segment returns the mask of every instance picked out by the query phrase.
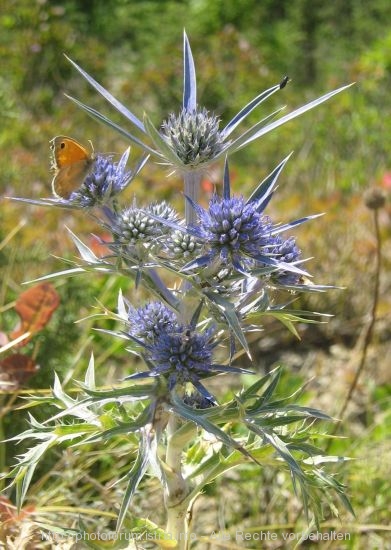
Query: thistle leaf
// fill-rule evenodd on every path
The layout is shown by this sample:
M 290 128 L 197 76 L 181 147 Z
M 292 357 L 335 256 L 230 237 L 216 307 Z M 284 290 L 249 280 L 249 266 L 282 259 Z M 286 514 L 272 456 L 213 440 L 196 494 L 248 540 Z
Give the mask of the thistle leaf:
M 140 442 L 137 458 L 131 470 L 128 475 L 129 481 L 121 505 L 117 520 L 116 530 L 120 531 L 121 528 L 129 507 L 130 502 L 135 492 L 149 465 L 149 454 L 151 443 L 147 435 L 145 431 L 143 431 L 143 436 Z
M 120 126 L 112 121 L 104 115 L 100 113 L 96 110 L 90 107 L 78 100 L 69 95 L 65 94 L 65 96 L 76 104 L 80 108 L 92 117 L 92 118 L 116 131 L 132 142 L 137 145 L 148 153 L 159 156 L 159 153 L 151 148 Z
M 189 42 L 185 31 L 184 32 L 184 41 L 183 45 L 184 53 L 184 79 L 183 102 L 183 108 L 187 111 L 191 112 L 196 110 L 197 106 L 196 87 L 196 75 L 194 61 L 191 50 Z
M 99 259 L 92 251 L 92 250 L 85 245 L 67 226 L 66 228 L 69 233 L 83 260 L 90 264 L 95 264 L 99 263 Z
M 354 84 L 350 84 L 339 88 L 324 95 L 295 110 L 263 128 L 256 132 L 242 143 L 235 148 L 235 150 L 241 149 L 253 141 L 284 124 L 289 121 L 301 115 L 315 107 L 326 101 L 335 95 L 347 89 Z
M 239 341 L 249 357 L 251 360 L 251 356 L 248 344 L 246 338 L 244 334 L 234 305 L 229 302 L 219 295 L 213 292 L 205 292 L 205 294 L 209 299 L 212 303 L 216 304 L 218 308 L 227 321 L 229 326 L 233 333 Z
M 293 153 L 290 153 L 286 158 L 282 160 L 278 166 L 262 181 L 252 193 L 249 198 L 247 202 L 251 202 L 256 201 L 263 199 L 258 209 L 258 211 L 264 210 L 267 200 L 271 195 L 276 183 L 278 178 L 282 171 L 285 165 L 291 157 Z
M 225 138 L 229 136 L 238 125 L 254 110 L 257 106 L 276 92 L 280 90 L 280 83 L 266 90 L 260 94 L 252 100 L 236 114 L 230 122 L 226 126 L 222 132 Z
M 145 129 L 141 121 L 130 111 L 109 92 L 70 58 L 64 54 L 66 58 L 77 70 L 88 82 L 94 88 L 126 118 L 136 126 L 140 130 L 145 133 Z
M 144 117 L 144 121 L 147 133 L 153 142 L 155 146 L 160 153 L 155 153 L 163 160 L 168 161 L 172 164 L 177 166 L 182 164 L 180 159 L 170 147 L 155 127 L 147 115 L 145 113 Z

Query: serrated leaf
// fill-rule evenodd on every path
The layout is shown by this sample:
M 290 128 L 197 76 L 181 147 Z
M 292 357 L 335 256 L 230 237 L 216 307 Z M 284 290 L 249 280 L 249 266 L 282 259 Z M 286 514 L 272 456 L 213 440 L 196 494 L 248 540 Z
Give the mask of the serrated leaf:
M 138 454 L 135 462 L 131 470 L 128 475 L 129 479 L 121 505 L 117 520 L 116 530 L 120 531 L 129 507 L 130 502 L 135 492 L 149 465 L 149 450 L 151 442 L 148 439 L 147 435 L 144 431 L 140 442 Z
M 239 396 L 240 401 L 245 401 L 252 398 L 257 397 L 258 399 L 258 391 L 272 379 L 276 376 L 276 374 L 282 369 L 279 367 L 277 367 L 271 371 L 261 378 L 259 379 L 247 389 L 241 392 Z
M 215 293 L 206 291 L 205 294 L 212 303 L 214 303 L 225 318 L 231 330 L 240 343 L 250 359 L 251 359 L 251 355 L 247 341 L 242 329 L 235 306 L 226 300 L 221 296 Z
M 56 372 L 54 374 L 54 382 L 52 391 L 53 395 L 67 407 L 72 407 L 75 405 L 75 401 L 71 398 L 63 391 L 61 383 L 59 378 Z
M 117 306 L 118 316 L 124 321 L 128 321 L 128 313 L 125 301 L 123 297 L 122 291 L 120 288 L 118 295 Z
M 303 479 L 304 476 L 303 472 L 299 465 L 290 452 L 286 444 L 274 433 L 262 430 L 258 433 L 269 443 L 273 446 L 273 447 L 288 465 L 293 475 Z
M 39 461 L 46 452 L 54 443 L 55 439 L 52 437 L 29 450 L 29 457 L 28 464 L 24 467 L 19 469 L 19 472 L 17 476 L 16 487 L 16 500 L 19 510 L 22 506 L 29 488 L 33 475 Z
M 272 375 L 270 383 L 263 393 L 259 401 L 263 403 L 264 404 L 268 403 L 273 396 L 276 388 L 281 378 L 281 374 L 282 370 L 278 369 Z
M 288 404 L 290 405 L 287 405 L 286 409 L 300 412 L 308 416 L 322 420 L 327 421 L 332 421 L 333 419 L 332 417 L 325 413 L 317 409 L 302 406 L 293 404 Z
M 195 423 L 200 427 L 209 433 L 213 434 L 214 436 L 226 446 L 237 450 L 252 461 L 256 462 L 250 453 L 235 440 L 217 426 L 208 420 L 205 416 L 197 414 L 197 411 L 187 406 L 177 397 L 173 395 L 172 399 L 175 406 L 174 409 L 180 416 L 190 421 Z

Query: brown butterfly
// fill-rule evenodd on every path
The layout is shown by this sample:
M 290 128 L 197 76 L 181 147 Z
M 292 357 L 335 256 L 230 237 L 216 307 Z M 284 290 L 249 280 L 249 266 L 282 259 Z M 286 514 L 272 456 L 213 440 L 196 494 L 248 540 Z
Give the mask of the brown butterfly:
M 90 152 L 82 145 L 74 139 L 66 136 L 56 136 L 51 140 L 50 144 L 52 152 L 52 168 L 55 172 L 52 182 L 52 189 L 54 194 L 58 197 L 68 199 L 72 192 L 79 188 L 85 180 L 93 165 L 95 158 L 93 150 Z

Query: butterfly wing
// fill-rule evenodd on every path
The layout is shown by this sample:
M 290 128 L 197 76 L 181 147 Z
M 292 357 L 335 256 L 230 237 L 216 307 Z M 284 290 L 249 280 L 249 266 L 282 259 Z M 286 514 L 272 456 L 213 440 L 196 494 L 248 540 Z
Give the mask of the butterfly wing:
M 87 176 L 91 168 L 92 160 L 80 160 L 64 166 L 57 171 L 52 181 L 52 189 L 54 194 L 58 197 L 68 199 L 72 192 L 79 188 L 83 183 Z
M 72 138 L 65 136 L 57 136 L 50 141 L 53 155 L 53 163 L 55 167 L 60 169 L 64 166 L 71 164 L 80 160 L 91 158 L 92 154 L 81 144 Z
M 93 153 L 91 153 L 81 144 L 72 138 L 65 136 L 57 136 L 51 140 L 52 160 L 52 167 L 55 173 L 52 183 L 53 192 L 56 196 L 67 199 L 73 191 L 77 189 L 81 186 L 88 174 L 94 161 Z

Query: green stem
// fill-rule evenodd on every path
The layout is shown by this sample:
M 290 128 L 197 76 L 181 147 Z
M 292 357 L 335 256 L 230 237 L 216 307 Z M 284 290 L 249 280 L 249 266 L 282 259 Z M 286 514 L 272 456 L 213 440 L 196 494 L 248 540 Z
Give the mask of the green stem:
M 189 493 L 189 488 L 182 474 L 182 460 L 183 446 L 178 446 L 175 442 L 175 434 L 178 428 L 178 423 L 176 418 L 172 415 L 168 423 L 167 430 L 166 467 L 166 477 L 165 502 L 167 513 L 167 523 L 166 530 L 168 534 L 178 542 L 177 550 L 188 550 L 189 525 L 188 502 L 186 498 Z

